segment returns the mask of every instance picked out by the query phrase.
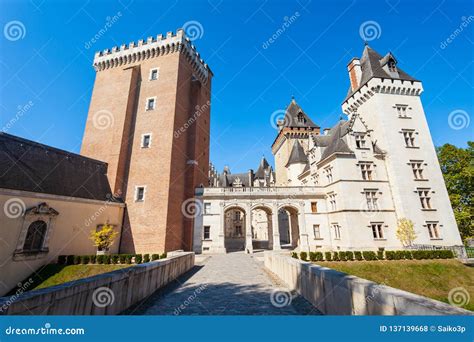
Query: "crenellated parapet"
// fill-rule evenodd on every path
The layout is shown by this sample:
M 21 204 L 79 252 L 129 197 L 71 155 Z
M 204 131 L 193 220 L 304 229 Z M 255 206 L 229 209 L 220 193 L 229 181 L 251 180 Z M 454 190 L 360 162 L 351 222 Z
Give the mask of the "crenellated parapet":
M 128 45 L 124 44 L 119 47 L 116 46 L 111 49 L 97 52 L 94 59 L 93 66 L 97 72 L 142 61 L 148 59 L 174 53 L 182 53 L 186 58 L 188 62 L 195 72 L 195 76 L 203 83 L 206 84 L 209 78 L 212 77 L 212 72 L 206 63 L 200 58 L 200 54 L 196 51 L 196 47 L 192 44 L 190 39 L 185 35 L 184 30 L 178 29 L 175 34 L 168 32 L 164 37 L 161 33 L 155 37 L 148 37 L 147 40 L 140 40 L 136 43 L 132 42 Z

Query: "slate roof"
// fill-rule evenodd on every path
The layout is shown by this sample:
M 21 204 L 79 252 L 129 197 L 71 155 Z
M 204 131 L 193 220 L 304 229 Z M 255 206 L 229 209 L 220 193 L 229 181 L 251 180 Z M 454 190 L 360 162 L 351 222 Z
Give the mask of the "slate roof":
M 106 163 L 25 139 L 5 133 L 0 132 L 0 188 L 26 191 L 87 199 L 121 201 L 111 196 L 111 189 L 106 175 L 107 169 Z
M 308 163 L 308 159 L 305 153 L 303 148 L 299 142 L 298 140 L 295 140 L 287 163 L 285 167 L 287 167 L 292 164 L 297 163 Z
M 221 187 L 231 187 L 234 182 L 238 177 L 244 187 L 248 187 L 250 186 L 249 181 L 249 177 L 248 173 L 242 173 L 234 174 L 222 173 L 219 178 L 219 183 Z
M 265 157 L 262 157 L 260 164 L 255 174 L 255 178 L 258 179 L 264 179 L 265 177 L 265 171 L 270 168 L 271 168 Z
M 296 102 L 294 97 L 286 109 L 284 118 L 283 123 L 283 127 L 287 127 L 296 128 L 300 127 L 302 128 L 306 127 L 315 128 L 319 128 L 309 117 Z M 301 121 L 297 116 L 301 115 L 303 120 Z
M 397 66 L 397 72 L 391 72 L 387 71 L 384 67 L 391 58 L 396 62 L 395 57 L 389 52 L 383 57 L 377 52 L 371 48 L 367 44 L 364 49 L 360 60 L 361 68 L 362 73 L 358 88 L 353 91 L 350 86 L 348 92 L 348 93 L 344 101 L 345 101 L 354 93 L 367 83 L 370 79 L 375 78 L 394 79 L 410 81 L 418 81 L 418 80 L 409 75 Z
M 313 141 L 316 147 L 322 147 L 322 154 L 320 160 L 323 160 L 335 153 L 354 153 L 349 147 L 346 142 L 346 136 L 348 132 L 350 125 L 349 121 L 341 120 L 333 127 L 328 131 L 327 135 L 313 135 Z

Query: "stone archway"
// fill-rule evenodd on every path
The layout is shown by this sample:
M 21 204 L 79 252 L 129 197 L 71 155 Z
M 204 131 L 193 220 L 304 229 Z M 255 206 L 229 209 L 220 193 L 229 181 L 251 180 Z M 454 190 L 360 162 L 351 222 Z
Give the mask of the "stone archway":
M 245 209 L 239 206 L 232 206 L 224 209 L 224 245 L 227 252 L 241 251 L 245 250 L 246 224 L 246 214 Z
M 253 249 L 272 249 L 273 243 L 272 211 L 273 210 L 263 204 L 259 204 L 251 208 L 252 242 Z
M 280 243 L 282 248 L 295 249 L 299 245 L 300 233 L 298 221 L 298 216 L 299 212 L 296 208 L 290 205 L 283 205 L 278 210 L 278 225 L 280 237 Z

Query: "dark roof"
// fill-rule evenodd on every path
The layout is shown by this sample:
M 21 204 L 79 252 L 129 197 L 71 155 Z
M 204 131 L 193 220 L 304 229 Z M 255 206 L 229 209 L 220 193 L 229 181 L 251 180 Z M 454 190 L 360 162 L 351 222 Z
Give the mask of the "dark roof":
M 287 163 L 285 167 L 287 167 L 292 164 L 297 163 L 307 163 L 308 161 L 307 157 L 301 145 L 298 141 L 299 140 L 295 140 Z
M 367 83 L 370 79 L 374 78 L 395 79 L 410 81 L 419 81 L 409 75 L 398 67 L 396 72 L 389 72 L 387 68 L 384 68 L 387 63 L 392 59 L 396 62 L 395 57 L 390 52 L 384 57 L 367 45 L 366 45 L 364 49 L 360 60 L 362 75 L 357 89 L 352 90 L 350 86 L 347 96 L 344 101 L 345 101 L 354 93 Z
M 107 177 L 107 164 L 103 162 L 92 159 L 8 134 L 0 132 L 0 188 L 26 191 L 87 199 L 121 201 L 111 196 L 111 189 Z
M 248 173 L 230 174 L 223 172 L 219 177 L 219 182 L 221 187 L 228 187 L 232 186 L 232 185 L 237 178 L 239 178 L 241 183 L 242 183 L 242 186 L 247 187 L 251 186 L 251 184 L 249 184 L 249 177 Z
M 301 108 L 296 102 L 293 98 L 286 110 L 285 115 L 283 122 L 283 127 L 290 127 L 315 128 L 319 128 L 309 117 Z M 298 120 L 300 116 L 302 120 Z
M 255 178 L 260 179 L 264 179 L 265 177 L 265 171 L 269 169 L 270 168 L 271 170 L 271 168 L 265 157 L 262 157 L 260 164 L 255 174 Z
M 335 153 L 353 153 L 345 141 L 345 137 L 348 132 L 350 122 L 341 120 L 334 127 L 330 129 L 327 135 L 321 136 L 317 135 L 313 136 L 313 140 L 316 146 L 324 148 L 323 149 L 320 161 L 323 160 Z

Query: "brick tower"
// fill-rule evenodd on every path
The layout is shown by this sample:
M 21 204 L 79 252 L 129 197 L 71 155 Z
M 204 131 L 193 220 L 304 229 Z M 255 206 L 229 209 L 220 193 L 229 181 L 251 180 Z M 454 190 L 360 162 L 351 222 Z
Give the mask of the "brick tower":
M 96 71 L 96 76 L 81 151 L 82 155 L 108 162 L 108 178 L 115 195 L 125 199 L 127 208 L 124 220 L 120 251 L 124 253 L 155 253 L 179 249 L 192 250 L 193 218 L 181 212 L 182 203 L 193 197 L 195 187 L 207 184 L 209 161 L 210 96 L 212 72 L 181 29 L 174 34 L 168 32 L 165 38 L 161 35 L 107 50 L 96 53 L 93 65 Z

